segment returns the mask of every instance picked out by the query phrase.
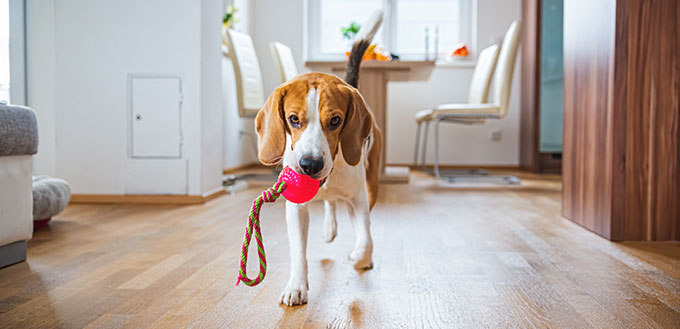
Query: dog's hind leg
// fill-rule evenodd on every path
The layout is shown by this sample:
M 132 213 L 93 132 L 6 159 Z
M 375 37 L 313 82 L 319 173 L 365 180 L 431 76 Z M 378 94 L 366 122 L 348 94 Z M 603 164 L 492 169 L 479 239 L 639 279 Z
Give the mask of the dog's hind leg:
M 336 201 L 325 200 L 324 203 L 325 211 L 325 215 L 323 223 L 323 238 L 325 242 L 329 243 L 333 241 L 337 234 L 336 208 Z

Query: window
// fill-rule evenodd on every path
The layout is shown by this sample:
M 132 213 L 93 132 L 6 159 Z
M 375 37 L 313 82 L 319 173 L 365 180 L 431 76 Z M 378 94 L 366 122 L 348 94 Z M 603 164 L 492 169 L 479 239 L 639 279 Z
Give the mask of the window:
M 458 43 L 465 43 L 469 48 L 473 48 L 473 29 L 475 0 L 307 0 L 307 59 L 324 60 L 342 58 L 351 47 L 351 41 L 343 38 L 340 28 L 349 26 L 353 21 L 361 25 L 376 9 L 382 9 L 384 13 L 383 23 L 373 42 L 406 59 L 424 59 L 427 51 L 429 59 L 433 58 L 436 50 L 439 56 L 443 56 Z
M 25 68 L 24 45 L 24 0 L 0 0 L 0 100 L 9 101 L 14 104 L 21 105 L 25 105 Z
M 348 41 L 342 37 L 341 28 L 347 26 L 352 22 L 360 23 L 366 21 L 374 11 L 381 8 L 382 0 L 326 0 L 320 2 L 321 8 L 321 29 L 322 33 L 321 38 L 321 50 L 325 53 L 334 54 L 339 54 L 345 52 Z M 376 37 L 377 40 L 380 36 L 380 32 Z

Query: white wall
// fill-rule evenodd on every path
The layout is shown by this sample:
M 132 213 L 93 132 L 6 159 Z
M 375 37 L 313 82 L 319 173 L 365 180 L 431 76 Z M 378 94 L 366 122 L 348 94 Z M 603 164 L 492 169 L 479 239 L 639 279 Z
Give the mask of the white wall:
M 56 176 L 56 129 L 55 125 L 56 117 L 55 90 L 55 33 L 54 0 L 26 0 L 26 37 L 27 102 L 36 112 L 38 118 L 39 144 L 38 152 L 34 157 L 34 173 Z
M 116 1 L 90 0 L 27 0 L 29 105 L 37 110 L 41 137 L 41 148 L 36 159 L 36 173 L 47 173 L 69 180 L 74 193 L 124 194 L 127 168 L 133 161 L 126 156 L 128 142 L 126 81 L 128 73 L 179 74 L 183 79 L 182 129 L 184 138 L 183 159 L 186 163 L 188 193 L 196 196 L 220 186 L 221 150 L 221 123 L 220 76 L 220 61 L 219 42 L 219 24 L 221 0 L 207 0 L 191 2 L 179 0 L 120 0 Z M 151 176 L 155 173 L 154 166 L 163 166 L 159 159 L 146 169 Z M 218 20 L 213 24 L 203 20 Z M 202 147 L 210 143 L 214 148 Z
M 223 127 L 224 105 L 221 98 L 223 86 L 222 81 L 222 65 L 221 40 L 223 4 L 221 0 L 215 1 L 203 1 L 201 9 L 201 102 L 201 139 L 200 143 L 201 151 L 201 189 L 202 193 L 208 192 L 212 189 L 221 188 L 224 146 L 223 137 Z
M 413 118 L 417 111 L 442 103 L 465 102 L 467 98 L 468 87 L 472 72 L 472 68 L 459 67 L 455 68 L 445 68 L 437 67 L 426 81 L 390 82 L 388 89 L 388 137 L 387 163 L 411 163 L 413 156 L 413 148 L 416 126 Z M 441 138 L 446 144 L 441 150 L 441 162 L 448 164 L 515 165 L 519 164 L 519 88 L 520 74 L 519 65 L 516 65 L 509 115 L 501 120 L 489 120 L 487 124 L 482 126 L 466 126 L 445 124 L 441 130 Z M 279 41 L 291 47 L 300 71 L 305 72 L 310 70 L 304 68 L 303 55 L 303 0 L 280 1 L 276 0 L 254 0 L 251 8 L 252 34 L 259 57 L 265 82 L 266 92 L 270 93 L 280 82 L 268 45 L 270 41 Z M 478 0 L 477 44 L 482 47 L 503 36 L 512 21 L 521 17 L 521 0 Z M 499 141 L 490 141 L 490 131 L 500 128 L 503 138 Z M 428 154 L 428 163 L 433 160 L 431 142 Z M 432 140 L 432 129 L 430 129 L 430 143 Z
M 281 82 L 280 77 L 270 50 L 268 45 L 273 41 L 277 41 L 287 45 L 290 47 L 297 62 L 298 70 L 302 73 L 310 71 L 304 66 L 303 55 L 303 37 L 304 33 L 303 26 L 304 19 L 303 14 L 303 0 L 278 1 L 276 0 L 256 0 L 252 2 L 251 14 L 252 12 L 252 36 L 260 62 L 265 84 L 265 91 L 267 95 L 273 91 Z

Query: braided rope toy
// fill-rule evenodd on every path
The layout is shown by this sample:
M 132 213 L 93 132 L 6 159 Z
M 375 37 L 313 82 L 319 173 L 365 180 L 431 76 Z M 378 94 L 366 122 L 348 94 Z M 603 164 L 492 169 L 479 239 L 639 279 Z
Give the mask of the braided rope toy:
M 263 281 L 266 273 L 266 259 L 260 224 L 260 212 L 261 208 L 264 203 L 274 203 L 282 194 L 288 201 L 300 204 L 310 201 L 317 193 L 321 182 L 308 176 L 296 172 L 287 166 L 282 171 L 276 183 L 271 187 L 262 192 L 259 196 L 254 199 L 249 215 L 241 253 L 240 268 L 236 285 L 242 282 L 249 286 L 255 286 Z M 247 277 L 247 262 L 248 250 L 252 237 L 254 231 L 257 245 L 260 267 L 258 277 L 251 279 Z

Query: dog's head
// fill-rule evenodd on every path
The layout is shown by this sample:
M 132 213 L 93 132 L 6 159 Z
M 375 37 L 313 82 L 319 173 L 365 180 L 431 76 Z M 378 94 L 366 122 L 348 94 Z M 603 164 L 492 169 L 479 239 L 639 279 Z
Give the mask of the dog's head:
M 318 73 L 308 73 L 300 76 L 276 88 L 257 115 L 255 122 L 258 138 L 259 160 L 266 165 L 278 164 L 281 160 L 297 172 L 305 174 L 317 179 L 325 179 L 333 170 L 333 162 L 340 148 L 345 161 L 352 166 L 357 165 L 361 159 L 363 144 L 371 131 L 373 120 L 363 98 L 356 89 L 333 75 Z

